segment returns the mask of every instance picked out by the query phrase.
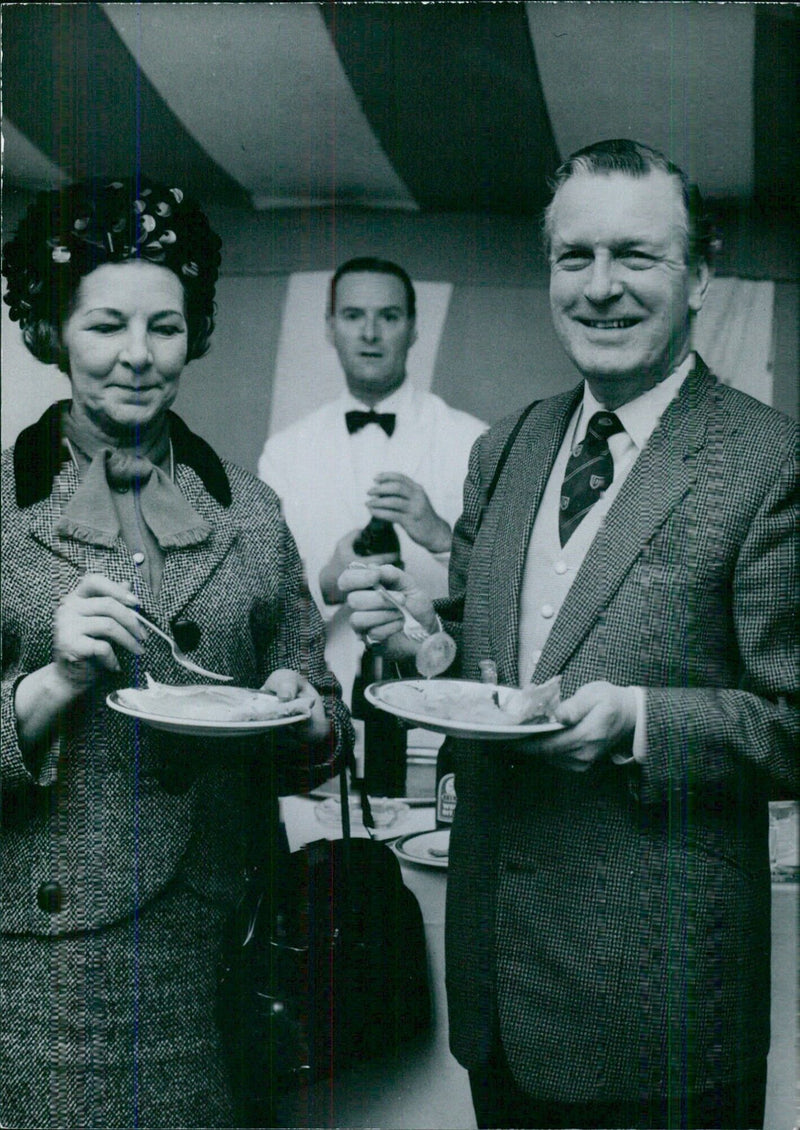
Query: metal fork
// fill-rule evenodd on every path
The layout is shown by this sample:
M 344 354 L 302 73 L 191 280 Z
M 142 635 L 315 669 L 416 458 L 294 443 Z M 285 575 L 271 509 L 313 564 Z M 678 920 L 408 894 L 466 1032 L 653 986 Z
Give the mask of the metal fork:
M 395 593 L 387 589 L 383 585 L 376 583 L 372 587 L 400 611 L 403 618 L 403 632 L 406 637 L 416 642 L 420 642 L 430 637 L 431 633 L 423 627 L 421 623 L 410 613 Z
M 222 674 L 211 671 L 195 663 L 182 652 L 173 638 L 135 609 L 132 609 L 134 616 L 146 627 L 164 640 L 170 647 L 174 661 L 195 674 L 214 680 L 222 682 L 232 682 L 232 676 Z

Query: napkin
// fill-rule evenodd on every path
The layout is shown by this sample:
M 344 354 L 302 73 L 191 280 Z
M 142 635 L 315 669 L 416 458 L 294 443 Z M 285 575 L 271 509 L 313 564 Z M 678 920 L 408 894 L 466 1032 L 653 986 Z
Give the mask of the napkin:
M 306 844 L 323 838 L 333 840 L 342 839 L 341 827 L 333 827 L 322 823 L 316 816 L 315 808 L 325 801 L 302 796 L 283 796 L 279 801 L 281 818 L 284 824 L 291 852 L 297 851 Z M 433 830 L 435 826 L 435 807 L 409 807 L 407 812 L 401 813 L 390 826 L 374 829 L 373 838 L 381 840 L 390 840 L 409 833 Z M 361 838 L 369 838 L 370 834 L 363 824 L 360 806 L 351 806 L 351 836 Z

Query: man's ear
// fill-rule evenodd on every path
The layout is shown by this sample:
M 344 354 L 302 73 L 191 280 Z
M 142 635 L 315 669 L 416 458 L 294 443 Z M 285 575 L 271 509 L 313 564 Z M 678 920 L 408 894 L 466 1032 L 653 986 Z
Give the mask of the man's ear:
M 326 316 L 325 329 L 325 337 L 327 342 L 332 345 L 334 344 L 334 317 L 330 314 Z
M 690 268 L 692 274 L 689 297 L 689 307 L 693 314 L 697 314 L 703 306 L 711 276 L 710 267 L 704 259 L 698 259 Z

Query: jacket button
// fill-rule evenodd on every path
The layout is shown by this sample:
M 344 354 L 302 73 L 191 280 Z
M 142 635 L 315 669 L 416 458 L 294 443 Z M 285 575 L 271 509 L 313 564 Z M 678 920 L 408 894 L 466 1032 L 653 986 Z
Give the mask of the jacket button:
M 172 633 L 180 649 L 184 651 L 189 651 L 194 649 L 198 646 L 201 636 L 201 631 L 199 626 L 195 621 L 186 619 L 174 618 L 170 623 Z
M 37 893 L 37 901 L 41 910 L 47 913 L 56 913 L 60 911 L 63 905 L 64 897 L 63 889 L 60 883 L 53 881 L 49 881 L 41 884 Z

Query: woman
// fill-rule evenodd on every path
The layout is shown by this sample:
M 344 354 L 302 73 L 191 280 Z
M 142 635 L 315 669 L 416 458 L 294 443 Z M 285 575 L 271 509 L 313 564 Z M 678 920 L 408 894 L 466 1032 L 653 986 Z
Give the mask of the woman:
M 2 796 L 0 943 L 0 1124 L 18 1127 L 227 1126 L 236 1122 L 214 1013 L 215 967 L 224 920 L 239 895 L 246 845 L 279 876 L 277 795 L 330 772 L 353 738 L 334 678 L 324 668 L 322 626 L 304 587 L 300 560 L 273 493 L 251 475 L 222 460 L 171 411 L 185 363 L 205 353 L 212 328 L 220 241 L 181 190 L 138 180 L 92 183 L 38 196 L 4 253 L 8 305 L 32 354 L 68 374 L 73 399 L 55 405 L 2 456 L 3 564 Z M 169 648 L 135 619 L 135 607 L 172 634 L 199 665 L 231 676 L 237 685 L 312 696 L 309 722 L 270 731 L 275 737 L 225 740 L 166 734 L 106 708 L 108 692 L 153 678 L 172 684 L 203 681 L 173 662 Z

